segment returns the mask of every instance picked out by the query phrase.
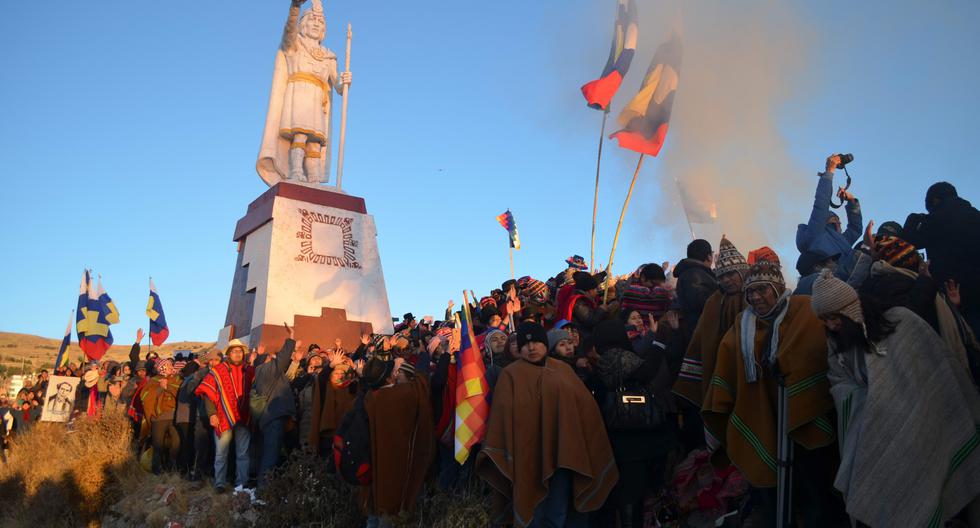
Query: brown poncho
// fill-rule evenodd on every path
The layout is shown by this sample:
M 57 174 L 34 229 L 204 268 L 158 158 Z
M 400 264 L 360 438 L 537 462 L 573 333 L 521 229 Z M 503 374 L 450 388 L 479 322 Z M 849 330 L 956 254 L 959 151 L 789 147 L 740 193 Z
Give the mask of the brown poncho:
M 329 374 L 323 374 L 314 378 L 311 419 L 308 441 L 310 446 L 317 447 L 323 445 L 330 445 L 334 433 L 346 413 L 352 409 L 356 396 L 348 387 L 336 387 L 331 383 Z M 327 439 L 325 444 L 320 439 Z
M 370 421 L 372 480 L 371 484 L 362 488 L 361 503 L 364 511 L 372 515 L 396 516 L 400 513 L 413 511 L 424 480 L 434 457 L 435 449 L 434 427 L 428 380 L 422 376 L 417 376 L 412 382 L 383 388 L 373 391 L 366 396 L 365 405 Z
M 735 321 L 738 315 L 745 307 L 744 295 L 740 292 L 729 296 L 720 291 L 713 294 L 707 301 L 684 358 L 679 375 L 673 387 L 673 392 L 697 406 L 701 407 L 715 368 L 718 347 L 726 333 Z
M 587 512 L 599 509 L 616 483 L 619 476 L 601 415 L 593 397 L 567 364 L 549 357 L 543 367 L 520 360 L 503 369 L 495 387 L 486 437 L 476 460 L 476 473 L 496 490 L 494 516 L 496 521 L 510 521 L 512 516 L 516 526 L 524 527 L 531 523 L 535 507 L 547 496 L 550 477 L 558 468 L 572 471 L 572 503 L 578 512 Z
M 762 350 L 767 347 L 769 323 L 760 318 L 756 322 L 755 347 L 755 362 L 759 377 L 755 383 L 747 383 L 741 347 L 741 328 L 737 323 L 726 333 L 718 349 L 717 363 L 701 410 L 706 430 L 723 446 L 717 453 L 716 463 L 725 463 L 725 454 L 754 487 L 775 487 L 777 474 L 777 382 L 767 370 L 760 367 Z M 811 311 L 809 296 L 792 296 L 784 319 L 780 325 L 776 359 L 781 373 L 785 376 L 789 402 L 789 427 L 791 439 L 809 450 L 831 444 L 836 439 L 830 416 L 834 403 L 829 391 L 827 352 L 827 342 L 823 324 Z

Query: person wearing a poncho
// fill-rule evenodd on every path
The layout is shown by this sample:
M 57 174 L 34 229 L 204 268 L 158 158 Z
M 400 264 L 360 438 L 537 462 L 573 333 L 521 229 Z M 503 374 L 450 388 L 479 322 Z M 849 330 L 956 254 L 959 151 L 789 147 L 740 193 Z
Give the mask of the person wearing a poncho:
M 841 463 L 834 485 L 844 496 L 848 514 L 856 521 L 872 527 L 911 526 L 939 526 L 967 507 L 968 526 L 980 526 L 980 399 L 953 351 L 925 321 L 904 306 L 888 307 L 858 294 L 849 286 L 825 271 L 813 284 L 812 310 L 823 320 L 827 331 L 831 389 L 838 412 Z
M 547 356 L 548 338 L 543 326 L 533 323 L 523 323 L 516 332 L 521 358 L 503 369 L 496 385 L 482 450 L 476 455 L 475 472 L 493 488 L 493 523 L 510 523 L 519 528 L 530 526 L 552 526 L 585 527 L 589 521 L 585 513 L 598 510 L 605 502 L 619 475 L 599 409 L 592 395 L 566 363 Z
M 717 354 L 717 361 L 702 407 L 706 435 L 716 465 L 734 464 L 754 488 L 764 516 L 771 521 L 776 518 L 779 380 L 784 380 L 788 402 L 788 435 L 793 444 L 793 489 L 795 497 L 793 511 L 802 513 L 806 526 L 832 526 L 833 517 L 843 514 L 843 506 L 829 496 L 836 463 L 835 434 L 832 418 L 834 403 L 828 390 L 826 340 L 822 323 L 813 313 L 808 296 L 793 296 L 787 291 L 780 266 L 772 261 L 759 261 L 750 268 L 743 287 L 748 305 L 722 339 Z
M 697 407 L 701 407 L 714 371 L 718 347 L 722 339 L 746 305 L 742 289 L 745 276 L 749 269 L 746 259 L 728 239 L 723 237 L 720 243 L 714 270 L 720 289 L 707 300 L 686 352 L 673 392 Z

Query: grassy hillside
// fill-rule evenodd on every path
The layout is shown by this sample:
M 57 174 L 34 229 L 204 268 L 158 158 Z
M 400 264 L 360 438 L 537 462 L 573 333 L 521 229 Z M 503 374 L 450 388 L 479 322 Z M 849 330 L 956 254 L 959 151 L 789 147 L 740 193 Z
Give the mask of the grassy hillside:
M 44 368 L 51 369 L 56 358 L 61 343 L 61 339 L 51 339 L 33 335 L 4 332 L 0 332 L 0 374 L 20 374 L 23 367 L 28 373 Z M 154 347 L 163 357 L 167 357 L 177 350 L 190 350 L 199 352 L 209 347 L 214 343 L 190 342 L 169 342 L 160 347 Z M 105 357 L 117 361 L 127 359 L 132 343 L 127 340 L 110 348 Z M 74 363 L 84 360 L 84 353 L 73 340 L 68 349 L 69 361 Z M 146 352 L 146 340 L 144 340 L 142 352 Z

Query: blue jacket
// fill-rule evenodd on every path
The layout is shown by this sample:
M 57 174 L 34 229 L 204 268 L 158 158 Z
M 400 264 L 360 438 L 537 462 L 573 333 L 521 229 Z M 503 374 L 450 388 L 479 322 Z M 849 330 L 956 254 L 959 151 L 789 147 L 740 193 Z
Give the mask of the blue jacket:
M 846 203 L 847 223 L 846 229 L 840 234 L 826 222 L 833 213 L 829 210 L 833 193 L 833 174 L 822 173 L 817 186 L 812 210 L 807 224 L 799 224 L 795 243 L 801 253 L 812 251 L 827 255 L 839 254 L 842 261 L 847 260 L 856 241 L 861 237 L 863 229 L 863 220 L 858 200 Z

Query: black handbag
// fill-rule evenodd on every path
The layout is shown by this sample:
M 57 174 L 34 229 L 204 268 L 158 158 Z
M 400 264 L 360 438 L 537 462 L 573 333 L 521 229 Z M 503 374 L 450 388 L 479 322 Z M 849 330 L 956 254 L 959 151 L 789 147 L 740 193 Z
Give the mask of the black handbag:
M 603 408 L 603 416 L 607 429 L 611 431 L 646 431 L 658 429 L 665 423 L 665 413 L 660 403 L 648 389 L 636 383 L 626 382 L 622 375 L 622 358 L 619 362 L 619 373 L 620 387 L 607 393 Z

